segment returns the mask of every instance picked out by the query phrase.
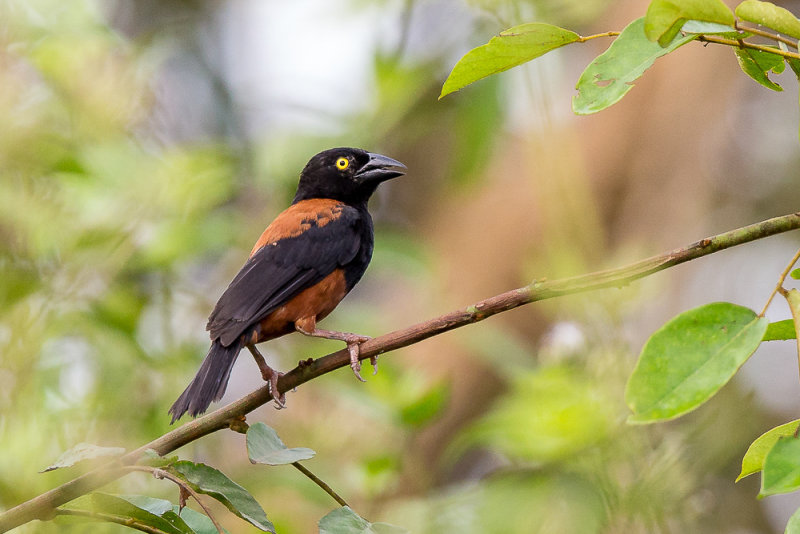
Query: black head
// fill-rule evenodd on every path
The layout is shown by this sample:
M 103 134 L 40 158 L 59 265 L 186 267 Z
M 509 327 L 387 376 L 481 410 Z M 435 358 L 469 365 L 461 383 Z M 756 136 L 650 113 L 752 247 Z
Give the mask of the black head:
M 380 183 L 389 179 L 403 175 L 406 168 L 402 163 L 386 156 L 367 152 L 356 148 L 334 148 L 319 153 L 311 158 L 301 173 L 300 180 L 294 202 L 314 198 L 328 198 L 342 201 L 351 204 L 365 203 L 374 192 Z

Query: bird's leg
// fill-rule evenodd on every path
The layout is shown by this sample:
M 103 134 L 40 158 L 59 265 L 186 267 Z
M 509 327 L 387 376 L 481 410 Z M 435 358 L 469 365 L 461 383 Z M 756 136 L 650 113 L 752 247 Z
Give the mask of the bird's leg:
M 319 337 L 343 341 L 347 344 L 347 348 L 350 356 L 350 366 L 358 380 L 366 382 L 360 374 L 361 365 L 360 360 L 360 344 L 372 338 L 357 334 L 319 329 L 315 327 L 315 322 L 309 321 L 296 321 L 295 326 L 296 330 L 308 336 Z M 373 376 L 377 371 L 377 356 L 371 356 L 370 361 L 374 369 Z
M 261 372 L 263 378 L 267 383 L 275 404 L 276 409 L 281 409 L 286 407 L 286 402 L 285 393 L 279 393 L 277 382 L 280 377 L 284 374 L 273 369 L 267 364 L 264 357 L 258 350 L 254 344 L 248 344 L 247 347 L 253 356 Z

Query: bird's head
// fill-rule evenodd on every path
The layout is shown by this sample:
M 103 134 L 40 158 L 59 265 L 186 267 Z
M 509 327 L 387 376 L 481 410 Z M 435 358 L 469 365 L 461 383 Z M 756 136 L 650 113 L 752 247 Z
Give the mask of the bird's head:
M 330 198 L 352 204 L 365 203 L 383 181 L 403 175 L 406 168 L 402 163 L 386 156 L 369 152 L 355 148 L 334 148 L 319 153 L 312 157 L 301 173 L 297 192 L 294 201 L 298 201 L 313 198 Z

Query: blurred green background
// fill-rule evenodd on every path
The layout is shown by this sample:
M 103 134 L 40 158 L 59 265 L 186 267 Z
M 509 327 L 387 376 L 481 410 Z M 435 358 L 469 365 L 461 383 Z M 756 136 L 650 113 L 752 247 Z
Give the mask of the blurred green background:
M 562 25 L 583 34 L 620 29 L 647 9 L 645 1 L 507 1 L 495 0 L 107 1 L 3 0 L 0 11 L 0 509 L 8 508 L 75 476 L 83 467 L 38 474 L 63 451 L 80 442 L 136 448 L 170 429 L 166 410 L 187 384 L 208 348 L 205 318 L 266 224 L 291 201 L 301 165 L 318 150 L 345 144 L 385 153 L 408 164 L 408 175 L 385 186 L 371 202 L 377 230 L 374 260 L 362 283 L 323 325 L 373 336 L 413 324 L 545 276 L 550 279 L 616 266 L 758 220 L 798 209 L 797 87 L 789 75 L 778 78 L 787 91 L 772 94 L 741 75 L 730 50 L 693 46 L 660 61 L 620 104 L 594 117 L 571 116 L 570 99 L 580 71 L 609 41 L 575 45 L 436 101 L 442 82 L 457 58 L 508 26 L 535 20 Z M 317 450 L 307 466 L 342 494 L 364 518 L 401 525 L 419 533 L 522 533 L 779 532 L 800 501 L 795 495 L 756 501 L 756 477 L 732 484 L 747 444 L 771 426 L 796 418 L 797 378 L 792 345 L 780 341 L 759 350 L 737 379 L 709 404 L 679 421 L 651 427 L 626 426 L 623 387 L 644 339 L 667 318 L 694 305 L 724 299 L 759 309 L 799 240 L 792 234 L 721 253 L 625 287 L 535 304 L 382 357 L 379 373 L 362 385 L 343 369 L 290 392 L 287 411 L 263 407 L 248 418 L 274 426 L 286 444 Z M 215 465 L 254 494 L 281 533 L 309 532 L 336 503 L 293 469 L 249 465 L 242 435 L 220 432 L 181 449 L 181 456 Z M 279 370 L 340 348 L 335 342 L 291 336 L 266 344 L 262 350 Z M 172 485 L 131 474 L 107 490 L 176 499 Z M 235 368 L 225 402 L 261 386 L 252 358 L 244 354 Z M 35 522 L 18 532 L 123 532 L 121 526 L 73 526 Z M 252 532 L 252 526 L 219 511 L 231 533 Z M 774 305 L 769 318 L 785 319 L 789 312 Z

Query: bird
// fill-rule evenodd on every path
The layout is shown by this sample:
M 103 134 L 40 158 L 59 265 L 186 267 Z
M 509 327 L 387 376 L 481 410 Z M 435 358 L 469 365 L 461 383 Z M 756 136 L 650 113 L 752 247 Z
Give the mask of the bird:
M 255 345 L 296 331 L 306 335 L 346 342 L 354 375 L 360 380 L 360 345 L 370 337 L 351 333 L 319 329 L 316 324 L 331 312 L 363 276 L 372 257 L 374 242 L 373 222 L 367 207 L 369 199 L 381 183 L 404 174 L 407 166 L 390 157 L 356 148 L 343 147 L 325 150 L 313 156 L 300 173 L 297 191 L 291 204 L 270 223 L 255 244 L 246 262 L 224 291 L 210 314 L 206 328 L 210 332 L 211 346 L 194 378 L 169 409 L 173 423 L 187 413 L 195 417 L 205 412 L 212 402 L 220 400 L 225 392 L 233 366 L 241 350 L 246 347 L 252 354 L 264 379 L 268 384 L 277 407 L 284 407 L 285 397 L 278 394 L 277 381 L 282 374 L 271 368 Z

